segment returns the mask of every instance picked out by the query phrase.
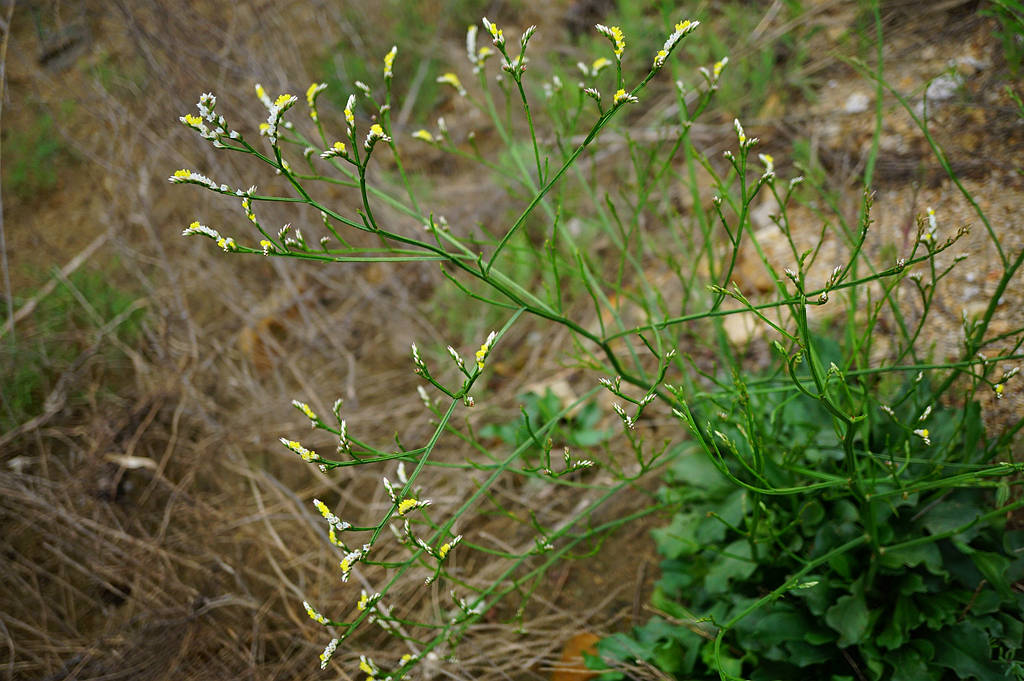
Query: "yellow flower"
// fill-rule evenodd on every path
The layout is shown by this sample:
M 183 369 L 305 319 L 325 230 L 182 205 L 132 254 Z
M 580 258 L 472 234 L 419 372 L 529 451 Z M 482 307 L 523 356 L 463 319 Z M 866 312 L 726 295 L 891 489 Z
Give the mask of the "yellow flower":
M 282 94 L 275 100 L 274 104 L 278 107 L 282 107 L 286 104 L 292 99 L 292 95 L 288 94 Z
M 620 104 L 622 102 L 637 102 L 638 98 L 630 94 L 623 89 L 619 89 L 615 94 L 613 100 L 613 104 L 616 105 Z
M 190 178 L 192 174 L 192 171 L 185 169 L 180 169 L 175 171 L 173 176 L 179 178 Z
M 186 123 L 191 126 L 197 126 L 202 124 L 202 118 L 198 116 L 191 114 L 186 114 L 184 118 Z
M 616 26 L 612 26 L 610 29 L 610 36 L 614 43 L 614 53 L 616 57 L 621 59 L 626 44 L 625 39 L 620 27 Z
M 435 142 L 433 135 L 428 131 L 424 129 L 419 129 L 411 135 L 415 138 L 420 139 L 426 142 L 431 143 Z
M 318 90 L 319 84 L 315 82 L 308 87 L 306 94 L 307 104 L 311 107 L 314 105 L 314 97 Z
M 460 95 L 465 95 L 465 90 L 460 80 L 457 75 L 451 72 L 448 72 L 436 79 L 436 82 L 450 85 L 458 91 Z
M 355 104 L 355 95 L 350 95 L 347 101 L 346 106 L 344 110 L 344 115 L 349 126 L 351 127 L 355 125 L 355 121 L 353 112 L 353 108 Z
M 409 498 L 402 501 L 398 506 L 398 515 L 404 515 L 408 512 L 418 506 L 419 501 L 414 498 Z

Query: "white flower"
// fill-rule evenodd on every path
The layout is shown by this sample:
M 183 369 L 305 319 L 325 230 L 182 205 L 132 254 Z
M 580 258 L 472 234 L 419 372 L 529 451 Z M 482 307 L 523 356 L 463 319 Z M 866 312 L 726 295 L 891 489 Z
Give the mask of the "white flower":
M 216 230 L 201 224 L 197 221 L 193 221 L 190 226 L 182 231 L 182 236 L 190 236 L 196 234 L 200 234 L 215 240 L 221 240 L 221 235 Z
M 327 645 L 320 656 L 321 663 L 320 666 L 323 671 L 327 666 L 336 649 L 340 639 L 333 638 Z

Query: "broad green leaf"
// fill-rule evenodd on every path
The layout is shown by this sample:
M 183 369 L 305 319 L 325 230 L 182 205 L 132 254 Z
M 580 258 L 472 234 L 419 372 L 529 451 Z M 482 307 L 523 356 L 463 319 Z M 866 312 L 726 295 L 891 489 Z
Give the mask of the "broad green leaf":
M 928 666 L 926 662 L 916 650 L 907 647 L 891 652 L 888 661 L 894 668 L 891 681 L 921 681 L 929 677 Z
M 987 510 L 962 495 L 956 498 L 949 498 L 936 505 L 926 513 L 922 519 L 922 524 L 932 534 L 939 534 L 957 529 L 966 525 Z M 982 525 L 974 525 L 955 537 L 961 541 L 968 542 L 975 537 L 982 529 Z
M 950 590 L 926 595 L 915 602 L 925 618 L 925 622 L 930 629 L 938 629 L 947 624 L 951 624 L 957 619 L 967 600 L 963 597 L 965 592 L 958 590 Z
M 931 542 L 887 551 L 880 556 L 880 564 L 891 569 L 900 569 L 906 567 L 913 567 L 922 564 L 933 574 L 945 577 L 949 575 L 943 567 L 942 555 L 935 543 Z
M 729 589 L 729 582 L 734 579 L 743 579 L 750 576 L 758 567 L 757 563 L 751 560 L 751 548 L 748 542 L 744 540 L 739 540 L 730 544 L 723 549 L 723 555 L 719 555 L 712 565 L 705 579 L 705 588 L 709 594 L 723 593 Z
M 887 620 L 881 632 L 876 639 L 877 644 L 891 650 L 901 647 L 908 639 L 908 633 L 924 621 L 924 617 L 910 597 L 901 596 L 896 599 L 895 604 L 891 612 L 887 614 Z
M 701 547 L 696 538 L 696 530 L 702 518 L 699 514 L 693 512 L 685 513 L 680 512 L 674 515 L 671 522 L 667 527 L 652 530 L 652 534 L 659 552 L 667 558 L 676 559 L 696 553 Z
M 804 601 L 812 614 L 819 617 L 823 616 L 825 612 L 834 602 L 830 595 L 831 592 L 830 583 L 819 575 L 807 575 L 807 581 L 817 581 L 817 584 L 809 588 L 795 589 L 789 592 L 790 595 L 798 597 Z M 808 639 L 812 643 L 816 642 Z
M 704 454 L 694 453 L 677 457 L 671 468 L 671 475 L 674 480 L 688 486 L 706 490 L 710 496 L 715 496 L 723 492 L 732 491 L 734 487 Z
M 803 614 L 786 605 L 781 605 L 760 617 L 753 615 L 742 621 L 737 628 L 738 639 L 744 648 L 766 648 L 790 641 L 801 641 L 807 631 L 813 627 L 813 622 Z
M 867 635 L 870 623 L 870 615 L 862 592 L 858 588 L 855 593 L 841 597 L 826 613 L 825 617 L 826 623 L 841 635 L 836 645 L 842 648 L 861 642 Z
M 936 632 L 934 639 L 936 645 L 935 664 L 951 669 L 962 679 L 977 679 L 981 681 L 1005 681 L 1005 666 L 992 660 L 989 640 L 983 631 L 968 620 Z
M 1006 573 L 1011 561 L 1003 555 L 989 552 L 975 551 L 970 557 L 979 571 L 1001 596 L 1008 599 L 1013 599 L 1013 591 L 1010 584 L 1006 578 Z
M 788 654 L 788 658 L 791 663 L 799 667 L 804 667 L 828 661 L 832 658 L 834 651 L 829 647 L 812 645 L 802 641 L 790 641 L 784 644 Z

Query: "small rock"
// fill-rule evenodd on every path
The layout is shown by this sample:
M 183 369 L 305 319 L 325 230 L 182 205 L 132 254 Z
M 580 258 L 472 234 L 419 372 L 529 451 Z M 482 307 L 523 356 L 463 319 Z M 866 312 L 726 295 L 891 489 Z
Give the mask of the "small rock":
M 952 98 L 963 83 L 963 78 L 958 75 L 948 74 L 942 74 L 931 81 L 926 90 L 926 96 L 929 100 L 936 101 L 943 101 Z
M 867 110 L 870 103 L 870 99 L 868 95 L 862 92 L 853 92 L 847 99 L 844 105 L 844 111 L 849 114 L 861 113 Z

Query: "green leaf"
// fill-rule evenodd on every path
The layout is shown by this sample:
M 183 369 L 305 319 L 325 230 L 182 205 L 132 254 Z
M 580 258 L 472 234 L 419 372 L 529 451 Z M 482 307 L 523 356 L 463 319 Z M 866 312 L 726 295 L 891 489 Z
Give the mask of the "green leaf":
M 908 639 L 908 633 L 924 621 L 924 617 L 910 597 L 900 596 L 897 600 L 882 631 L 875 641 L 880 645 L 891 650 L 901 647 Z
M 799 667 L 805 667 L 825 662 L 829 660 L 833 657 L 834 650 L 829 647 L 812 645 L 808 643 L 800 641 L 790 641 L 784 644 L 788 654 L 788 660 L 793 664 Z
M 1024 624 L 1018 615 L 1017 617 L 1004 613 L 1000 613 L 996 616 L 1003 625 L 1003 633 L 1001 641 L 1007 648 L 1013 651 L 1019 650 L 1024 644 Z
M 996 553 L 976 551 L 970 557 L 979 571 L 1004 599 L 1013 599 L 1013 591 L 1010 584 L 1006 578 L 1006 573 L 1011 561 L 1006 557 Z
M 725 540 L 728 529 L 726 522 L 734 527 L 742 525 L 743 516 L 750 504 L 745 490 L 738 488 L 731 493 L 727 498 L 712 508 L 719 517 L 704 517 L 699 523 L 695 532 L 696 541 L 702 545 L 716 544 Z
M 961 590 L 950 590 L 930 594 L 916 601 L 918 607 L 925 618 L 925 622 L 929 628 L 937 629 L 956 620 L 966 601 L 963 597 L 965 593 Z
M 671 466 L 671 477 L 675 481 L 691 487 L 706 490 L 709 496 L 714 496 L 732 491 L 734 486 L 715 466 L 705 455 L 696 453 L 677 457 Z
M 982 630 L 969 621 L 965 621 L 936 633 L 934 641 L 936 645 L 935 664 L 951 669 L 962 679 L 974 678 L 980 681 L 1005 681 L 1004 668 L 991 659 L 991 650 L 988 638 Z
M 858 643 L 864 640 L 868 632 L 870 624 L 870 616 L 861 587 L 855 584 L 855 593 L 841 597 L 826 613 L 825 618 L 827 624 L 841 635 L 836 645 L 842 648 Z
M 750 576 L 758 568 L 758 564 L 751 560 L 751 546 L 746 540 L 737 540 L 724 548 L 723 555 L 719 555 L 712 565 L 705 580 L 705 588 L 709 594 L 716 594 L 723 593 L 729 589 L 729 581 L 733 579 L 743 579 Z
M 949 498 L 934 506 L 922 519 L 922 524 L 932 534 L 939 534 L 960 528 L 984 513 L 983 508 L 962 496 L 958 498 Z M 982 525 L 976 525 L 955 536 L 955 538 L 963 542 L 968 542 L 976 536 L 982 530 Z
M 911 648 L 902 648 L 891 653 L 888 661 L 893 665 L 894 669 L 891 681 L 921 681 L 929 677 L 928 667 L 927 663 L 917 651 Z
M 926 593 L 928 589 L 924 582 L 924 579 L 918 573 L 909 573 L 901 577 L 899 589 L 900 594 L 908 596 L 917 593 Z
M 812 628 L 813 623 L 803 614 L 786 605 L 777 605 L 773 610 L 760 617 L 753 615 L 741 621 L 737 628 L 738 637 L 742 647 L 763 649 L 777 645 L 784 642 L 793 641 L 801 642 L 806 632 Z
M 891 569 L 900 569 L 906 567 L 913 567 L 923 564 L 928 571 L 935 575 L 945 577 L 949 575 L 943 567 L 942 555 L 935 543 L 933 542 L 885 551 L 880 557 L 880 564 Z
M 652 535 L 654 539 L 659 553 L 667 558 L 674 559 L 692 555 L 702 548 L 696 538 L 696 530 L 702 518 L 700 514 L 692 512 L 686 513 L 681 512 L 674 515 L 670 523 L 667 527 L 652 530 Z
M 851 585 L 854 592 L 841 598 L 825 612 L 825 624 L 839 632 L 839 639 L 836 643 L 839 647 L 844 648 L 864 640 L 871 625 L 871 617 L 864 599 L 864 589 L 862 581 L 858 580 Z
M 823 615 L 828 608 L 834 603 L 831 593 L 830 584 L 819 575 L 807 575 L 807 581 L 817 581 L 818 583 L 811 587 L 792 590 L 789 594 L 799 597 L 805 601 L 810 612 L 814 615 L 819 617 Z M 810 643 L 815 643 L 815 641 L 808 639 Z

